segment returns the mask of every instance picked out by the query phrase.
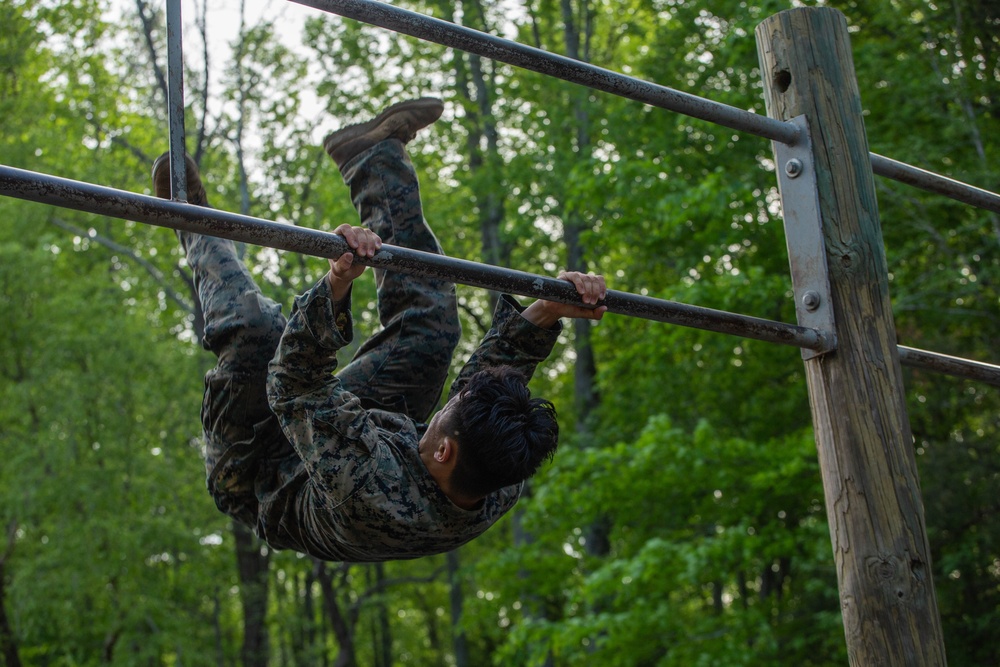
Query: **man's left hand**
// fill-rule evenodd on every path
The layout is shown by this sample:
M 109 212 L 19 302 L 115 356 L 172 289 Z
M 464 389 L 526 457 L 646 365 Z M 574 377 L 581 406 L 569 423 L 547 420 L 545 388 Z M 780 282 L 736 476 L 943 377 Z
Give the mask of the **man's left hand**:
M 547 329 L 555 325 L 561 317 L 600 320 L 607 310 L 607 306 L 589 307 L 568 304 L 540 299 L 532 304 L 522 312 L 522 316 L 538 326 Z M 583 303 L 593 306 L 606 297 L 606 290 L 604 276 L 586 273 L 561 271 L 556 278 L 571 282 L 575 287 Z

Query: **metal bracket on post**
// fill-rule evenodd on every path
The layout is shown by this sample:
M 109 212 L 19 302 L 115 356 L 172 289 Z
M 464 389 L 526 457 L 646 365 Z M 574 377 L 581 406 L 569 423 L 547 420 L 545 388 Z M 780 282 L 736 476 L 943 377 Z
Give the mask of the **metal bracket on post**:
M 820 216 L 815 164 L 805 115 L 790 120 L 801 129 L 801 139 L 793 145 L 775 141 L 774 146 L 779 185 L 798 324 L 823 332 L 827 345 L 818 350 L 802 348 L 802 358 L 807 360 L 834 350 L 837 346 L 835 323 L 824 238 Z

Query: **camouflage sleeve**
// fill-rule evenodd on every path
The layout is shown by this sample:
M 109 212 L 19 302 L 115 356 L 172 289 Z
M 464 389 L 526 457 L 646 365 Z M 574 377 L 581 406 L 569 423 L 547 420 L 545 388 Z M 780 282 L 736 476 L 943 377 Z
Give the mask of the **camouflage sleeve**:
M 376 430 L 369 422 L 366 411 L 355 396 L 345 390 L 334 373 L 337 367 L 336 352 L 349 343 L 353 336 L 350 294 L 339 302 L 334 302 L 328 281 L 324 278 L 315 286 L 296 300 L 274 357 L 270 363 L 267 384 L 268 400 L 286 435 L 311 472 L 322 457 L 351 455 L 344 449 L 359 448 L 359 454 L 365 454 L 377 444 Z
M 562 329 L 561 323 L 549 330 L 542 329 L 519 315 L 525 308 L 509 295 L 502 295 L 495 310 L 492 326 L 477 349 L 466 363 L 451 387 L 449 398 L 459 393 L 474 373 L 484 369 L 504 365 L 510 366 L 520 371 L 530 380 L 537 365 L 550 354 Z

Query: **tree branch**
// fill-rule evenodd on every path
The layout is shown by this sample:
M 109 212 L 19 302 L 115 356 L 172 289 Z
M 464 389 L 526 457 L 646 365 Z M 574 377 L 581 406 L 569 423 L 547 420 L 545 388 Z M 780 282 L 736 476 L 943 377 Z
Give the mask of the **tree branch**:
M 476 323 L 479 331 L 484 332 L 488 331 L 489 329 L 485 320 L 477 315 L 473 309 L 466 303 L 460 302 L 458 305 L 459 309 L 465 313 L 468 317 Z
M 207 17 L 207 0 L 203 0 L 196 18 L 196 22 L 202 41 L 202 54 L 204 66 L 202 86 L 199 91 L 202 106 L 200 121 L 197 130 L 193 157 L 196 164 L 200 166 L 205 149 L 209 111 L 208 110 L 208 102 L 210 78 L 210 62 L 208 42 Z
M 142 26 L 142 32 L 156 81 L 164 100 L 168 100 L 168 87 L 165 74 L 157 61 L 157 52 L 153 33 L 154 29 L 152 17 L 148 16 L 147 11 L 148 6 L 145 0 L 135 0 L 137 12 Z
M 140 256 L 133 250 L 95 232 L 82 229 L 57 217 L 53 217 L 50 222 L 56 226 L 75 235 L 87 238 L 115 252 L 124 254 L 144 269 L 163 289 L 167 296 L 186 312 L 194 313 L 194 306 L 170 286 L 166 276 L 154 265 Z
M 12 554 L 17 531 L 17 522 L 12 519 L 8 526 L 8 532 L 7 543 L 0 561 L 0 662 L 8 667 L 21 667 L 22 663 L 19 654 L 15 636 L 6 612 L 6 574 L 5 569 L 7 560 Z
M 151 157 L 144 151 L 130 142 L 124 137 L 120 135 L 111 135 L 106 131 L 104 132 L 110 136 L 110 140 L 113 145 L 117 145 L 123 148 L 145 164 L 151 164 L 154 158 Z
M 410 584 L 423 584 L 437 581 L 446 570 L 446 565 L 441 565 L 428 574 L 423 576 L 401 577 L 381 580 L 364 591 L 357 594 L 356 600 L 352 603 L 351 608 L 352 613 L 358 610 L 370 598 L 392 587 Z

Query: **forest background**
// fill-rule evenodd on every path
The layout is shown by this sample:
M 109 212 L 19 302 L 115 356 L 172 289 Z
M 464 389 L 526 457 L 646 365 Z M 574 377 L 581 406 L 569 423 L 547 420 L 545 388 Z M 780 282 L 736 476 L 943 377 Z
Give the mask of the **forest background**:
M 267 548 L 218 513 L 204 488 L 198 418 L 203 374 L 213 359 L 197 345 L 201 326 L 187 267 L 169 230 L 2 198 L 0 221 L 0 665 L 320 665 L 388 667 L 392 665 L 843 665 L 847 659 L 802 363 L 795 349 L 617 316 L 571 327 L 532 387 L 558 404 L 564 436 L 558 458 L 537 477 L 516 510 L 485 536 L 451 555 L 378 565 L 324 563 Z M 613 288 L 791 322 L 795 318 L 769 142 L 293 5 L 230 1 L 223 17 L 199 0 L 185 5 L 188 149 L 200 164 L 213 206 L 327 231 L 356 217 L 335 167 L 318 146 L 323 134 L 409 96 L 434 95 L 446 99 L 446 116 L 411 145 L 429 219 L 450 255 L 547 274 L 565 267 L 604 272 Z M 148 194 L 150 162 L 166 148 L 164 7 L 148 0 L 6 0 L 0 8 L 0 163 Z M 848 17 L 871 150 L 996 191 L 1000 188 L 1000 8 L 990 0 L 830 0 Z M 761 20 L 792 5 L 780 0 L 463 0 L 399 1 L 403 6 L 758 113 L 765 112 L 752 30 Z M 904 374 L 949 659 L 952 665 L 1000 665 L 1000 450 L 997 389 L 908 369 Z M 876 181 L 900 343 L 995 362 L 1000 301 L 1000 218 L 881 179 Z M 248 245 L 244 253 L 264 291 L 286 305 L 325 273 L 324 261 Z M 489 325 L 493 294 L 461 287 L 465 339 L 458 365 Z M 376 326 L 370 277 L 354 299 L 360 340 Z

